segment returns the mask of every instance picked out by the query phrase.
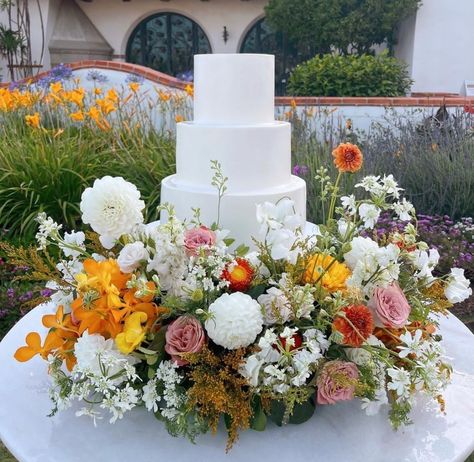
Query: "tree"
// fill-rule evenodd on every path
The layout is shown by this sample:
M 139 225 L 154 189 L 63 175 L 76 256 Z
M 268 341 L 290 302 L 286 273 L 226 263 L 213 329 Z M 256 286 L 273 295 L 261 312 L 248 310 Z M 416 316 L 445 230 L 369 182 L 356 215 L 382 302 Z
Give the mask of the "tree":
M 357 54 L 370 53 L 373 45 L 386 42 L 390 51 L 396 42 L 396 33 L 399 22 L 405 18 L 415 13 L 421 4 L 421 0 L 271 0 L 265 9 L 267 20 L 272 28 L 285 34 L 301 48 L 315 54 L 327 53 L 336 50 L 343 54 Z

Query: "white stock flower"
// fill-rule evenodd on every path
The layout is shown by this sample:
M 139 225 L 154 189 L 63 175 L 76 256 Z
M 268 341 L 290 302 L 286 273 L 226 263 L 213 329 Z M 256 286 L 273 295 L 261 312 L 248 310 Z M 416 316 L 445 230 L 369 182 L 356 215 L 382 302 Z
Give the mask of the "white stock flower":
M 301 215 L 295 212 L 294 201 L 288 198 L 283 198 L 275 204 L 270 202 L 265 202 L 256 206 L 256 216 L 258 223 L 262 225 L 260 231 L 263 236 L 270 230 L 285 228 L 293 231 L 304 225 Z
M 344 254 L 345 263 L 349 266 L 351 270 L 354 270 L 358 262 L 361 261 L 368 255 L 378 253 L 379 247 L 377 243 L 371 239 L 367 237 L 362 237 L 358 236 L 351 240 L 351 250 Z
M 401 202 L 397 202 L 393 204 L 393 209 L 398 216 L 401 221 L 410 221 L 415 211 L 414 207 L 411 202 L 407 201 L 404 197 Z
M 259 356 L 255 354 L 248 357 L 245 362 L 240 368 L 239 371 L 242 376 L 247 379 L 247 380 L 251 386 L 256 387 L 259 382 L 259 375 L 261 368 L 264 363 L 264 360 L 258 357 Z
M 350 196 L 343 196 L 341 197 L 341 201 L 343 208 L 347 210 L 351 216 L 352 215 L 356 212 L 356 201 L 355 197 L 352 193 Z
M 276 260 L 285 259 L 291 263 L 295 263 L 298 255 L 298 249 L 292 249 L 298 237 L 294 232 L 288 229 L 283 228 L 272 230 L 268 233 L 266 241 L 270 249 L 271 257 Z
M 375 393 L 375 400 L 370 400 L 366 398 L 362 399 L 362 403 L 361 408 L 366 411 L 366 415 L 371 416 L 378 414 L 382 405 L 388 404 L 388 399 L 387 394 L 384 388 L 378 388 Z
M 410 252 L 409 256 L 413 264 L 418 271 L 414 276 L 420 279 L 427 278 L 428 282 L 433 282 L 434 280 L 432 273 L 433 269 L 435 268 L 439 261 L 440 257 L 438 250 L 434 249 L 430 249 L 429 251 L 421 250 L 417 250 Z
M 276 287 L 272 287 L 265 293 L 258 297 L 258 303 L 263 306 L 264 314 L 264 323 L 267 325 L 271 325 L 277 323 L 286 323 L 291 317 L 292 313 L 289 301 L 282 291 Z
M 459 303 L 469 298 L 472 294 L 472 289 L 470 286 L 470 282 L 464 275 L 464 269 L 456 268 L 452 268 L 448 280 L 448 284 L 445 288 L 445 295 L 450 303 Z
M 258 302 L 247 295 L 240 292 L 236 292 L 231 294 L 225 293 L 222 295 L 209 306 L 209 313 L 213 316 L 205 322 L 205 328 L 211 340 L 218 345 L 228 349 L 235 349 L 247 346 L 254 342 L 258 334 L 261 332 L 263 324 L 263 317 L 261 312 L 261 308 Z
M 137 269 L 143 261 L 147 262 L 150 256 L 143 242 L 137 241 L 137 242 L 126 244 L 120 252 L 117 261 L 121 271 L 124 273 L 130 273 Z
M 380 216 L 381 210 L 376 205 L 370 204 L 362 203 L 359 208 L 359 214 L 361 218 L 364 222 L 364 227 L 368 229 L 373 229 Z
M 106 176 L 102 178 L 95 180 L 93 187 L 85 190 L 82 195 L 80 207 L 82 214 L 82 218 L 83 222 L 90 225 L 94 231 L 100 235 L 102 244 L 107 248 L 111 248 L 116 240 L 120 238 L 122 235 L 131 233 L 135 227 L 143 222 L 143 218 L 142 211 L 145 206 L 144 202 L 140 199 L 140 193 L 136 187 L 132 184 L 119 177 L 114 177 Z
M 85 235 L 83 231 L 77 232 L 65 233 L 63 239 L 66 244 L 59 244 L 59 246 L 63 252 L 66 257 L 71 257 L 76 258 L 80 256 L 81 254 L 80 250 L 85 250 L 85 246 L 83 245 L 85 240 Z M 79 249 L 70 248 L 72 247 L 76 247 Z

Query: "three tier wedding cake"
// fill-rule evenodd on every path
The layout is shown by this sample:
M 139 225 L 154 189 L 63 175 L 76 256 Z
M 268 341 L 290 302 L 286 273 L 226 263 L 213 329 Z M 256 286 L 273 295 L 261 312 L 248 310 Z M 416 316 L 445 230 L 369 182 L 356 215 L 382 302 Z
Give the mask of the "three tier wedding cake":
M 209 225 L 217 220 L 218 190 L 211 185 L 213 173 L 210 162 L 219 161 L 223 175 L 228 177 L 227 190 L 221 202 L 220 213 L 220 226 L 231 231 L 237 242 L 251 243 L 251 236 L 257 236 L 259 227 L 256 218 L 256 205 L 267 201 L 275 203 L 286 196 L 294 201 L 296 211 L 305 219 L 306 211 L 306 184 L 302 179 L 291 175 L 291 128 L 288 122 L 274 121 L 274 56 L 251 54 L 195 55 L 194 121 L 178 123 L 177 130 L 176 174 L 163 179 L 161 193 L 162 203 L 170 203 L 175 207 L 176 215 L 181 219 L 191 219 L 195 208 L 200 208 L 202 222 Z

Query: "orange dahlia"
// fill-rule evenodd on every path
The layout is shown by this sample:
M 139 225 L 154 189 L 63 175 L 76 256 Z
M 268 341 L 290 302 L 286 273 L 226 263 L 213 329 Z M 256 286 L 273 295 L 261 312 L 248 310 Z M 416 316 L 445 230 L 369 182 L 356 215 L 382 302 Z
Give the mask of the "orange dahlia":
M 245 292 L 249 289 L 254 276 L 254 271 L 248 261 L 242 258 L 238 258 L 230 265 L 228 265 L 221 275 L 222 279 L 229 281 L 230 284 L 229 287 L 231 291 L 236 291 Z
M 310 258 L 306 266 L 303 278 L 305 283 L 317 283 L 322 285 L 328 292 L 332 293 L 337 291 L 346 289 L 346 281 L 351 274 L 349 268 L 344 264 L 339 262 L 329 255 L 317 254 Z
M 363 305 L 350 305 L 342 309 L 342 315 L 337 317 L 333 322 L 333 329 L 343 334 L 344 338 L 343 340 L 344 344 L 354 347 L 360 347 L 363 342 L 371 335 L 374 330 L 374 321 L 369 308 Z
M 359 148 L 355 145 L 350 143 L 341 143 L 337 148 L 333 150 L 332 154 L 334 158 L 334 165 L 338 168 L 339 172 L 349 172 L 353 173 L 357 171 L 361 168 L 363 161 L 363 157 L 362 153 Z

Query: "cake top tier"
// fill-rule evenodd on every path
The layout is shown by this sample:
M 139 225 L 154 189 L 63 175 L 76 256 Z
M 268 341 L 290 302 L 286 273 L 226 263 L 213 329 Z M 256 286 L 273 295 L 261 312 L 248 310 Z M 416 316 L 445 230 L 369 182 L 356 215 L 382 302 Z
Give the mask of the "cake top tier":
M 274 56 L 258 54 L 207 54 L 205 55 L 195 55 L 194 60 L 194 119 L 196 123 L 217 124 L 244 125 L 269 123 L 274 121 Z

